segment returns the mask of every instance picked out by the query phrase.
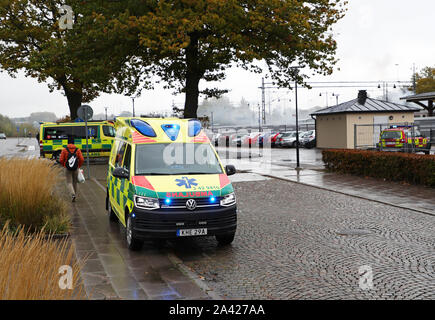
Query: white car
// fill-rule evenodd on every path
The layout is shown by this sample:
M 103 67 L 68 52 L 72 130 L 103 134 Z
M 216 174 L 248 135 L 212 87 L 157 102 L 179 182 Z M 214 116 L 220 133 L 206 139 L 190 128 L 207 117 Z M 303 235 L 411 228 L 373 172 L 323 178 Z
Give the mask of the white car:
M 280 146 L 285 147 L 296 147 L 296 131 L 293 131 L 289 132 L 285 132 L 282 136 L 280 142 Z

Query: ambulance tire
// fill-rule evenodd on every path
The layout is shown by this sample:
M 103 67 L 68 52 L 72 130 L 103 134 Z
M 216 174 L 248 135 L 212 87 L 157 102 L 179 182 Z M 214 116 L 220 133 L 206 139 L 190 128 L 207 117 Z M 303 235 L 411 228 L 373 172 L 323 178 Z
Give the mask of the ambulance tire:
M 230 245 L 233 241 L 235 237 L 235 233 L 230 233 L 232 234 L 220 235 L 216 235 L 215 237 L 218 242 L 219 245 L 221 246 L 225 246 Z
M 131 225 L 131 218 L 129 214 L 126 214 L 126 231 L 125 229 L 126 235 L 126 240 L 128 248 L 133 251 L 140 251 L 143 246 L 144 241 L 136 239 L 134 236 L 133 231 Z
M 117 222 L 118 220 L 118 218 L 112 208 L 111 205 L 110 201 L 108 195 L 106 198 L 107 208 L 110 222 Z

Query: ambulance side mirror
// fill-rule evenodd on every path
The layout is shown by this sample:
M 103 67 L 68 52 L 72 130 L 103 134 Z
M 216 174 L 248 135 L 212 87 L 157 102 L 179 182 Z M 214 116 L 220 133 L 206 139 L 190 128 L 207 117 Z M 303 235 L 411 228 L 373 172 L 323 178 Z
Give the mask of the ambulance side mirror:
M 235 174 L 236 172 L 236 168 L 232 165 L 227 165 L 225 168 L 225 169 L 227 176 L 230 176 Z
M 114 169 L 113 174 L 114 177 L 124 179 L 128 179 L 129 177 L 129 171 L 124 168 L 120 167 Z

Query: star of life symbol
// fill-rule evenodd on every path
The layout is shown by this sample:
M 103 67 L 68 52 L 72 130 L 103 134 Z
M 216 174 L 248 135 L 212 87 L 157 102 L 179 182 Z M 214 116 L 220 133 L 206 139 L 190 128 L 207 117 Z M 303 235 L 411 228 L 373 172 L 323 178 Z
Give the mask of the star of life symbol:
M 182 177 L 182 179 L 176 179 L 177 185 L 178 186 L 184 186 L 188 189 L 189 189 L 193 186 L 197 186 L 198 184 L 194 178 L 190 179 L 187 177 Z

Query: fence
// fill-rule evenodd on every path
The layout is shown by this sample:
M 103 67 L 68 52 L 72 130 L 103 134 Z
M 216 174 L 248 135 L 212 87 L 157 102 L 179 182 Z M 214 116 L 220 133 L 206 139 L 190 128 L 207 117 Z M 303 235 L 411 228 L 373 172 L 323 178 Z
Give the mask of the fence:
M 422 127 L 415 123 L 385 123 L 381 124 L 354 124 L 354 149 L 365 149 L 370 150 L 381 149 L 383 145 L 379 145 L 380 133 L 385 129 L 391 128 L 393 126 L 405 126 L 409 127 L 408 131 L 409 131 L 408 139 L 412 139 L 412 144 L 410 145 L 411 151 L 415 151 L 414 138 L 419 137 L 423 137 L 428 138 L 433 145 L 435 141 L 435 127 L 427 126 Z

